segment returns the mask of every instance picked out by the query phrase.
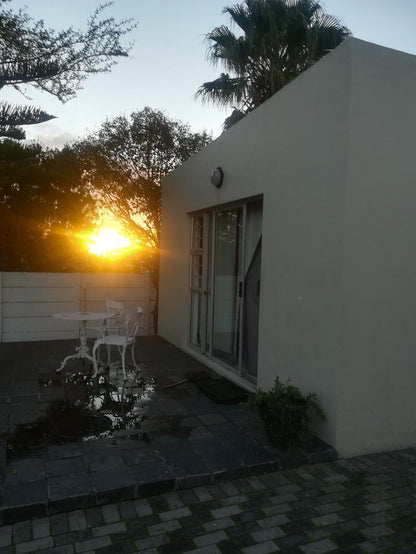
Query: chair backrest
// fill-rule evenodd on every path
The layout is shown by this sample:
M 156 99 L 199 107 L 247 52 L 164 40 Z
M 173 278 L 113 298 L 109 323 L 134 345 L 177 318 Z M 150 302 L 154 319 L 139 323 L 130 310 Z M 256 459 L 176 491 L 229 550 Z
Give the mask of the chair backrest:
M 110 317 L 106 320 L 106 325 L 108 332 L 116 332 L 119 334 L 123 334 L 123 326 L 127 320 L 127 316 L 124 310 L 124 303 L 111 300 L 106 300 L 105 304 L 106 306 L 106 310 Z
M 124 310 L 124 304 L 123 302 L 119 302 L 112 300 L 106 300 L 105 303 L 105 307 L 107 312 L 113 314 L 114 312 L 115 316 L 116 316 L 121 314 Z
M 129 318 L 125 323 L 125 332 L 126 340 L 134 340 L 137 334 L 139 324 L 136 318 Z

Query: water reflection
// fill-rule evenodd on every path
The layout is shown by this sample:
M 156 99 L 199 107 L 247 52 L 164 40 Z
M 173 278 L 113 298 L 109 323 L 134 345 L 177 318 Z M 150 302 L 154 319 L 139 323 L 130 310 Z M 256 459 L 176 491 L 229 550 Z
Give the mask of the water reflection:
M 144 377 L 139 373 L 130 369 L 127 373 L 127 381 L 123 380 L 122 368 L 113 365 L 108 372 L 93 379 L 89 376 L 75 371 L 58 377 L 54 374 L 44 375 L 39 383 L 42 391 L 54 391 L 60 397 L 49 403 L 43 415 L 31 423 L 16 426 L 15 430 L 7 438 L 7 459 L 43 452 L 47 446 L 77 441 L 85 441 L 113 437 L 123 437 L 139 440 L 148 440 L 146 435 L 141 431 L 141 423 L 145 417 L 143 407 L 150 399 L 154 388 L 154 379 Z

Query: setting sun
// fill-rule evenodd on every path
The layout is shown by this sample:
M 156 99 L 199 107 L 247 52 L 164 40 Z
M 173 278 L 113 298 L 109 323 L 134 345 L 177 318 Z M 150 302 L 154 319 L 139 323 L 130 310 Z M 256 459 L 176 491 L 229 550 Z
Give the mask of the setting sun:
M 100 256 L 106 257 L 109 256 L 115 256 L 126 253 L 126 249 L 130 248 L 131 244 L 130 240 L 126 237 L 120 234 L 119 231 L 113 228 L 101 228 L 89 237 L 89 241 L 87 246 L 90 253 Z

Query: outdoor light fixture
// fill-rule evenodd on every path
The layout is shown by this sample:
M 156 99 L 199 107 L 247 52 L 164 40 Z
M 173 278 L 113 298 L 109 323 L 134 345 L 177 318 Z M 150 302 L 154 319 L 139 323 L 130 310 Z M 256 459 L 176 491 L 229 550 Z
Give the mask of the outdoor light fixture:
M 219 188 L 222 184 L 224 175 L 223 171 L 221 167 L 218 167 L 213 170 L 212 170 L 210 178 L 211 182 L 215 187 Z

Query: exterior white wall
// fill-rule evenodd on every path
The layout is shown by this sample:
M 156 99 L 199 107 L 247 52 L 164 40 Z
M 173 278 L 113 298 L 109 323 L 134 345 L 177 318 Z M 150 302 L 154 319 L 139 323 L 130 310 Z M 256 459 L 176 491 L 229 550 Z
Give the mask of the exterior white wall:
M 334 444 L 336 433 L 336 407 L 335 392 L 340 339 L 340 263 L 343 232 L 343 206 L 345 178 L 349 73 L 348 69 L 349 51 L 346 47 L 338 57 L 330 55 L 280 92 L 198 154 L 167 177 L 163 185 L 162 208 L 162 246 L 160 292 L 159 333 L 174 344 L 186 348 L 188 339 L 189 267 L 189 222 L 186 214 L 191 211 L 263 194 L 263 229 L 259 342 L 258 384 L 263 390 L 269 388 L 277 375 L 285 380 L 289 378 L 306 391 L 315 391 L 320 397 L 328 415 L 328 422 L 322 429 L 323 436 Z M 224 169 L 224 184 L 217 190 L 209 181 L 210 171 L 219 165 Z
M 83 299 L 83 286 L 86 285 L 87 311 L 103 311 L 106 298 L 124 302 L 126 310 L 135 313 L 140 306 L 144 312 L 139 333 L 143 335 L 153 334 L 153 306 L 155 294 L 151 287 L 148 274 L 101 274 L 57 273 L 35 273 L 5 272 L 0 274 L 0 318 L 1 342 L 45 340 L 75 338 L 79 337 L 79 323 L 55 319 L 51 314 L 59 312 L 74 312 L 82 309 Z
M 416 233 L 416 167 L 415 162 L 416 140 L 416 57 L 370 44 L 357 41 L 352 43 L 351 87 L 349 125 L 347 187 L 345 207 L 343 346 L 338 386 L 338 425 L 337 444 L 340 452 L 350 454 L 387 450 L 416 445 L 416 339 L 416 258 L 414 254 Z
M 178 346 L 187 349 L 189 321 L 189 212 L 263 194 L 263 235 L 260 308 L 258 386 L 267 390 L 277 375 L 285 381 L 288 377 L 305 392 L 316 391 L 329 420 L 318 429 L 321 437 L 336 447 L 341 456 L 392 449 L 416 444 L 416 404 L 413 399 L 416 388 L 416 340 L 416 257 L 412 255 L 416 228 L 414 209 L 416 197 L 416 174 L 414 161 L 416 118 L 416 58 L 351 38 L 169 176 L 163 184 L 159 334 Z M 218 190 L 209 183 L 210 171 L 219 165 L 224 169 L 224 184 Z

